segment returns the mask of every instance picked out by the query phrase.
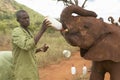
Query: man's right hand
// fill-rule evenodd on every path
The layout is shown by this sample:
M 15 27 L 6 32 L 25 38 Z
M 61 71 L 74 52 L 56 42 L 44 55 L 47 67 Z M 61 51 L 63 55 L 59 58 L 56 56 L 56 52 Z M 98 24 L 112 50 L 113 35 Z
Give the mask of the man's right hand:
M 41 30 L 46 30 L 51 24 L 51 22 L 46 19 L 45 19 L 42 24 Z

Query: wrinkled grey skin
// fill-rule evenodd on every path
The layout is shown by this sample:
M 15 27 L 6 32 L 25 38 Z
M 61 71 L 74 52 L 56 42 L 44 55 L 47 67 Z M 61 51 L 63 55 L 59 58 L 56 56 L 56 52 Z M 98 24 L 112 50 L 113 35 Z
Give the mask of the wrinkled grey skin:
M 93 61 L 92 72 L 90 78 L 90 80 L 104 80 L 104 76 L 106 72 L 109 72 L 110 74 L 110 80 L 119 80 L 120 78 L 120 50 L 119 52 L 120 48 L 120 28 L 112 24 L 110 24 L 106 23 L 101 20 L 96 18 L 97 16 L 98 15 L 94 12 L 83 9 L 81 7 L 75 6 L 69 6 L 64 9 L 61 14 L 60 21 L 62 23 L 63 29 L 61 32 L 61 33 L 66 40 L 70 45 L 80 47 L 80 53 L 82 57 L 88 60 L 92 60 Z M 72 16 L 72 13 L 75 13 L 79 15 L 77 16 Z

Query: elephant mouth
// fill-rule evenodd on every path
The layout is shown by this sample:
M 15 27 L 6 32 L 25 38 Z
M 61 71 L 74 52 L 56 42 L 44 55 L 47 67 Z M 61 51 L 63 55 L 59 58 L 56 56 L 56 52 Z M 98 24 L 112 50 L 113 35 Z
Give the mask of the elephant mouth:
M 81 35 L 79 31 L 79 30 L 74 31 L 73 29 L 66 28 L 62 31 L 61 32 L 63 36 L 70 45 L 78 47 L 81 45 L 79 43 L 81 42 L 80 37 L 81 39 Z
M 61 31 L 64 32 L 68 32 L 69 30 L 67 26 L 65 25 L 64 25 Z

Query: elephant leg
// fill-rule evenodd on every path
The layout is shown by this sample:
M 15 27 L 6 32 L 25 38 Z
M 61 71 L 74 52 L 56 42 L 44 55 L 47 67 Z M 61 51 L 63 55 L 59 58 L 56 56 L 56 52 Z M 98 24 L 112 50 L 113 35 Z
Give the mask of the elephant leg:
M 111 72 L 109 72 L 110 74 L 110 80 L 120 80 L 120 62 L 111 62 L 111 67 L 109 71 Z
M 106 72 L 103 67 L 102 64 L 102 62 L 93 61 L 92 66 L 91 75 L 90 76 L 90 80 L 104 80 L 104 77 Z

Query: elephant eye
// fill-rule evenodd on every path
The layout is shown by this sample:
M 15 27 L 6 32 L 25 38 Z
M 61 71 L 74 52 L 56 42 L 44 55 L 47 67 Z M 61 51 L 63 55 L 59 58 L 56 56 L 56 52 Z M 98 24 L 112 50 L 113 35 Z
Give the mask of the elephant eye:
M 86 29 L 90 28 L 86 25 L 84 25 L 84 28 Z

